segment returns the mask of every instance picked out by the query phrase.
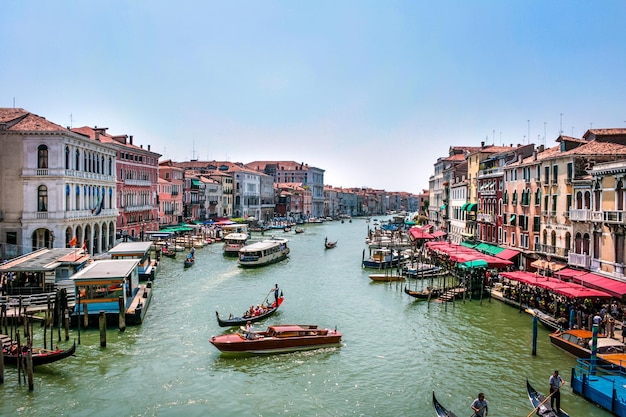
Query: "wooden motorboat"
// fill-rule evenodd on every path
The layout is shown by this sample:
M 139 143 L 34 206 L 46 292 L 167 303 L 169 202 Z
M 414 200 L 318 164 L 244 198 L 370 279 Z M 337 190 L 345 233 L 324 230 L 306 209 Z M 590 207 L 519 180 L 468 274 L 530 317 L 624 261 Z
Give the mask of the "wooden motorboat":
M 269 326 L 266 331 L 256 332 L 246 332 L 244 328 L 240 332 L 211 337 L 210 342 L 223 353 L 240 353 L 263 354 L 280 353 L 315 349 L 340 345 L 342 334 L 336 330 L 320 328 L 316 325 L 307 325 L 288 324 Z
M 453 412 L 449 411 L 444 407 L 440 404 L 436 398 L 434 391 L 433 390 L 433 395 L 432 400 L 434 409 L 437 417 L 458 417 Z
M 75 354 L 76 346 L 75 340 L 73 344 L 70 348 L 64 349 L 59 349 L 49 350 L 41 348 L 31 348 L 33 366 L 48 364 L 64 359 Z M 28 347 L 22 347 L 22 352 L 18 352 L 17 344 L 11 344 L 3 347 L 4 364 L 17 365 L 20 359 L 25 359 L 28 352 Z
M 369 277 L 372 281 L 377 282 L 385 282 L 400 281 L 404 281 L 405 279 L 406 278 L 402 275 L 398 275 L 381 273 L 379 274 L 369 274 Z
M 282 292 L 278 300 L 278 305 L 274 301 L 263 313 L 256 315 L 252 315 L 245 313 L 239 317 L 233 317 L 232 315 L 227 319 L 221 319 L 218 312 L 216 310 L 216 315 L 219 326 L 223 327 L 227 327 L 238 326 L 246 325 L 248 321 L 253 322 L 257 322 L 263 320 L 268 317 L 274 314 L 283 302 L 283 297 Z
M 528 380 L 526 380 L 527 389 L 528 397 L 538 416 L 547 417 L 570 417 L 567 413 L 561 409 L 559 413 L 552 409 L 549 399 L 546 399 L 546 397 L 535 390 L 530 384 Z
M 586 359 L 591 357 L 592 331 L 581 329 L 569 329 L 571 330 L 559 331 L 549 334 L 551 343 L 555 346 L 569 353 L 578 358 Z M 612 338 L 606 337 L 600 334 L 597 339 L 597 351 L 596 349 L 597 358 L 602 362 L 620 367 L 624 367 L 626 363 L 626 344 Z
M 184 264 L 184 268 L 188 268 L 193 266 L 195 262 L 195 258 L 193 257 L 189 257 L 185 259 Z
M 336 247 L 338 241 L 331 242 L 330 243 L 326 237 L 325 240 L 325 248 L 327 249 L 331 249 Z
M 409 290 L 407 286 L 404 286 L 404 292 L 408 295 L 420 300 L 435 299 L 439 297 L 443 292 L 439 289 L 431 289 L 428 287 L 421 291 L 415 291 Z

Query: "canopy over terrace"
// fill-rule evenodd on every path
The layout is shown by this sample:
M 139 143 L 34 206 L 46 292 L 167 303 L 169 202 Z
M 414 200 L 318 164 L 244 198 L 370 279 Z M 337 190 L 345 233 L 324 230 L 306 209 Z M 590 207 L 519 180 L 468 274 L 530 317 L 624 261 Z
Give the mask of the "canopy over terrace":
M 532 273 L 519 271 L 513 272 L 503 272 L 500 274 L 502 277 L 538 287 L 569 298 L 581 299 L 588 298 L 611 298 L 611 294 L 606 292 L 553 278 L 546 277 Z
M 614 297 L 623 299 L 626 294 L 626 283 L 592 273 L 586 273 L 588 274 L 573 277 L 572 281 L 581 283 L 586 287 L 593 288 L 608 293 Z
M 408 233 L 411 240 L 422 240 L 433 239 L 436 237 L 434 236 L 427 231 L 429 230 L 425 228 L 415 227 L 411 227 Z
M 461 245 L 444 242 L 427 242 L 426 245 L 429 249 L 437 252 L 446 254 L 451 260 L 462 264 L 471 261 L 483 260 L 487 263 L 487 267 L 492 268 L 503 268 L 514 264 L 512 262 L 507 260 L 498 258 Z M 470 264 L 465 267 L 477 267 Z

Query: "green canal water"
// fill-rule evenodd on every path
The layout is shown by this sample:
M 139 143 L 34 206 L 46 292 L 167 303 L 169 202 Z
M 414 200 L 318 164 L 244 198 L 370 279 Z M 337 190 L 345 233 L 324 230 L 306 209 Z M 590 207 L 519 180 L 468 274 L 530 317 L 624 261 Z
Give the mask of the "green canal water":
M 0 416 L 410 416 L 434 416 L 430 398 L 434 389 L 440 402 L 460 417 L 471 415 L 470 404 L 480 390 L 485 392 L 490 405 L 490 416 L 527 416 L 532 410 L 525 391 L 525 378 L 545 394 L 551 372 L 558 368 L 567 381 L 576 360 L 550 345 L 547 330 L 540 328 L 536 357 L 531 353 L 532 317 L 496 300 L 476 300 L 443 304 L 417 301 L 403 293 L 401 284 L 372 283 L 360 265 L 369 224 L 358 218 L 349 223 L 331 222 L 319 225 L 307 225 L 303 234 L 276 232 L 275 236 L 290 237 L 291 259 L 255 271 L 238 268 L 236 259 L 223 257 L 219 243 L 197 250 L 195 267 L 183 270 L 183 257 L 162 260 L 161 269 L 154 283 L 154 296 L 144 324 L 121 332 L 109 328 L 106 348 L 100 348 L 98 330 L 82 331 L 76 357 L 54 364 L 36 368 L 34 392 L 18 382 L 16 369 L 7 367 L 0 397 Z M 252 304 L 260 304 L 276 282 L 286 298 L 277 315 L 255 326 L 262 329 L 268 322 L 312 324 L 339 329 L 344 335 L 342 347 L 313 351 L 241 358 L 223 357 L 209 342 L 210 337 L 228 330 L 218 327 L 214 312 L 240 314 Z M 564 388 L 561 406 L 573 416 L 602 417 L 611 415 Z M 334 250 L 324 250 L 324 237 L 339 244 Z

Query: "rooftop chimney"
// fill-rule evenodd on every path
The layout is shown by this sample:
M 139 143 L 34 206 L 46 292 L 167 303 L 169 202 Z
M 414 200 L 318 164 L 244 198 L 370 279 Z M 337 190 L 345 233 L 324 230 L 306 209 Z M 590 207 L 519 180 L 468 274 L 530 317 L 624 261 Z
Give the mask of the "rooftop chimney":
M 133 142 L 133 135 L 130 135 L 129 138 L 130 143 L 132 146 Z

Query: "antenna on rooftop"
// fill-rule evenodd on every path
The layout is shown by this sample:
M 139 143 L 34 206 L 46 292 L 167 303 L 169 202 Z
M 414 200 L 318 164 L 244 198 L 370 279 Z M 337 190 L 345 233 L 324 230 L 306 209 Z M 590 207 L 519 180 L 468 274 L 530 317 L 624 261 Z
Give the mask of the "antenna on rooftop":
M 563 113 L 560 113 L 560 126 L 559 135 L 562 135 L 563 133 L 562 125 L 562 121 Z

